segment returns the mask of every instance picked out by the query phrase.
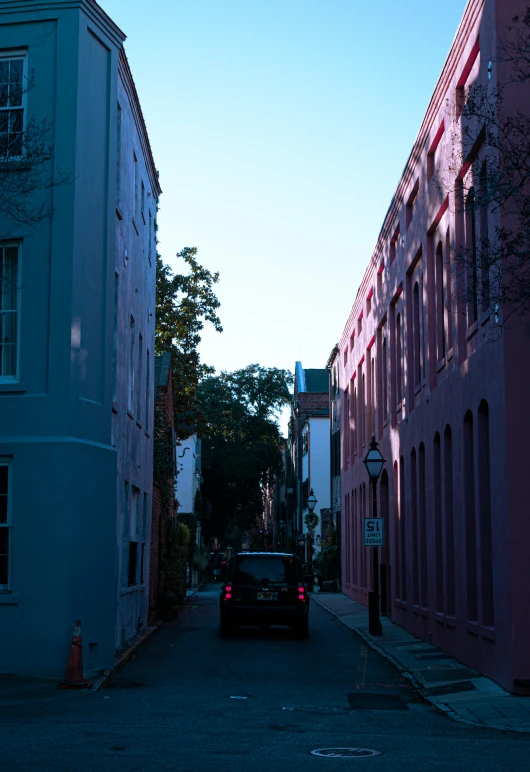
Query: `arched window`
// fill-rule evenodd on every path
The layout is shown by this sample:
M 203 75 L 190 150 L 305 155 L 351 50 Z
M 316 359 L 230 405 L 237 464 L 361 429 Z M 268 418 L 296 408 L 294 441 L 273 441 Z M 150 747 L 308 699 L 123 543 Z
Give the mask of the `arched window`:
M 418 574 L 419 564 L 418 535 L 418 506 L 417 493 L 418 489 L 417 472 L 417 457 L 415 448 L 413 448 L 411 454 L 410 483 L 411 509 L 412 561 L 411 559 L 412 573 L 412 602 L 415 606 L 419 606 L 419 578 Z
M 400 555 L 401 577 L 401 600 L 407 601 L 407 571 L 406 548 L 406 537 L 407 531 L 406 526 L 405 485 L 405 465 L 403 455 L 400 458 L 400 477 L 399 488 L 400 510 Z
M 455 616 L 455 594 L 454 525 L 453 496 L 453 459 L 452 436 L 451 427 L 447 425 L 444 432 L 444 496 L 445 518 L 445 568 L 446 590 L 446 614 L 450 616 Z
M 475 495 L 474 469 L 475 465 L 473 415 L 469 409 L 464 416 L 464 481 L 465 495 L 464 499 L 465 515 L 466 549 L 467 601 L 467 620 L 472 621 L 478 620 L 477 597 L 477 573 Z
M 427 523 L 426 500 L 426 477 L 425 454 L 425 445 L 421 443 L 418 450 L 418 477 L 419 481 L 418 496 L 418 514 L 419 536 L 420 598 L 420 603 L 423 608 L 428 608 L 428 580 L 427 557 Z
M 482 604 L 482 625 L 493 627 L 494 623 L 494 597 L 492 539 L 491 504 L 490 477 L 490 449 L 489 410 L 487 401 L 482 400 L 479 406 L 478 417 L 478 496 L 480 523 L 481 586 Z
M 443 556 L 442 504 L 442 476 L 441 443 L 440 435 L 437 431 L 434 438 L 434 524 L 435 556 L 436 592 L 436 611 L 440 613 L 444 613 L 444 579 Z

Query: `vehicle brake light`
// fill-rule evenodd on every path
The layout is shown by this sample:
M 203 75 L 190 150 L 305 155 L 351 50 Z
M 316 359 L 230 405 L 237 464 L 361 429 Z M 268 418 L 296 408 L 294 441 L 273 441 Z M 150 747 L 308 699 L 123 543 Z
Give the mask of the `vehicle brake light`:
M 305 588 L 300 586 L 298 587 L 298 591 L 299 593 L 303 593 L 305 592 Z
M 225 600 L 231 599 L 232 596 L 231 593 L 227 592 L 225 595 Z
M 302 601 L 305 601 L 305 595 L 301 594 L 299 594 L 298 599 Z
M 225 588 L 226 593 L 227 592 L 231 592 L 232 588 L 232 587 L 227 585 Z

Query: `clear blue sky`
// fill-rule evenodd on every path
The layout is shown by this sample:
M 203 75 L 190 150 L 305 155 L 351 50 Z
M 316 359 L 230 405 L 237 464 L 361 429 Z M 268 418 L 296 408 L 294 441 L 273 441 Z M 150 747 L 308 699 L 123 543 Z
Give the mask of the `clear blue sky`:
M 254 362 L 293 370 L 297 359 L 306 367 L 322 367 L 342 332 L 386 212 L 464 10 L 466 0 L 379 0 L 98 0 L 104 9 L 127 35 L 126 50 L 135 79 L 163 189 L 159 219 L 160 250 L 165 261 L 176 267 L 176 253 L 186 246 L 198 246 L 200 262 L 222 275 L 218 289 L 224 333 L 205 332 L 201 351 L 203 360 L 218 369 L 233 370 Z

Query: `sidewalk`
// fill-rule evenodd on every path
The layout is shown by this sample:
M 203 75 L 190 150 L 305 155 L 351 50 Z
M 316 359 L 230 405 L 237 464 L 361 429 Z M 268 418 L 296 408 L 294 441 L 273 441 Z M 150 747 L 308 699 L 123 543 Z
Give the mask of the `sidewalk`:
M 491 680 L 468 668 L 448 654 L 417 638 L 385 617 L 381 618 L 383 636 L 372 637 L 368 631 L 368 608 L 340 593 L 311 593 L 311 600 L 332 613 L 343 624 L 360 636 L 377 652 L 396 667 L 403 676 L 408 679 L 427 701 L 455 720 L 476 726 L 498 729 L 506 731 L 530 732 L 530 698 L 511 695 Z

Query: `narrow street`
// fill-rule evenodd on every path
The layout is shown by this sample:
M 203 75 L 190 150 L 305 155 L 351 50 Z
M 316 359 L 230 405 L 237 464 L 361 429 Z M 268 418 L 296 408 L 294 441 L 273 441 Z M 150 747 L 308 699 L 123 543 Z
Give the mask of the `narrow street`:
M 106 686 L 93 694 L 59 694 L 50 683 L 49 699 L 19 701 L 0 698 L 0 770 L 185 770 L 189 772 L 214 770 L 293 771 L 351 768 L 415 772 L 422 770 L 466 770 L 476 766 L 483 772 L 499 772 L 524 768 L 528 752 L 528 736 L 480 729 L 455 723 L 419 701 L 411 687 L 367 645 L 316 603 L 312 603 L 309 640 L 294 640 L 286 629 L 241 629 L 233 639 L 218 638 L 218 585 L 208 585 L 192 598 L 178 619 L 156 631 Z M 311 755 L 314 749 L 356 747 L 378 750 L 381 756 L 351 759 L 324 758 Z

